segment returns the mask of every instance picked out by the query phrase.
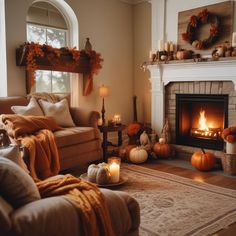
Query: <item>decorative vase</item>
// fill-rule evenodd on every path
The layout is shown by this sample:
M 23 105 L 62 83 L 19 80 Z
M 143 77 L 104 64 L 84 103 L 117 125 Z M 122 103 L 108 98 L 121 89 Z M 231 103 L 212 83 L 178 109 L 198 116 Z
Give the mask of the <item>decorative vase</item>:
M 86 38 L 85 49 L 85 51 L 91 51 L 92 50 L 92 46 L 89 40 L 89 38 Z
M 228 142 L 226 142 L 226 153 L 229 154 L 236 154 L 236 142 L 232 143 Z

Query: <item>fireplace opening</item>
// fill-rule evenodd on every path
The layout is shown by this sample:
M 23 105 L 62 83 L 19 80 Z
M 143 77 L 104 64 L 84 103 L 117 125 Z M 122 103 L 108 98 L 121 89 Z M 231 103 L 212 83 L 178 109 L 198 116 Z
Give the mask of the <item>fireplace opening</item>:
M 182 145 L 199 147 L 204 148 L 208 148 L 216 150 L 223 150 L 223 141 L 221 137 L 222 130 L 228 125 L 228 95 L 220 95 L 180 94 L 176 94 L 176 143 Z

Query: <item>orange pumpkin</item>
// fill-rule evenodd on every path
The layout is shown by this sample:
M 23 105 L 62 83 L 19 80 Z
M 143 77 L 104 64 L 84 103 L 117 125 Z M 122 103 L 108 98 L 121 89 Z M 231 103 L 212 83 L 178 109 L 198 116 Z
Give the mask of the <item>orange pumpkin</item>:
M 138 134 L 139 130 L 141 129 L 141 125 L 138 123 L 132 123 L 128 125 L 127 129 L 127 133 L 130 137 L 131 136 Z
M 196 151 L 192 156 L 191 160 L 191 164 L 196 168 L 201 171 L 205 171 L 209 170 L 213 168 L 215 164 L 215 157 L 213 153 L 207 152 L 206 153 L 203 149 L 200 151 Z
M 154 144 L 153 149 L 154 153 L 158 156 L 157 157 L 167 158 L 171 157 L 172 152 L 171 151 L 171 146 L 169 144 L 163 143 L 158 143 L 158 142 Z

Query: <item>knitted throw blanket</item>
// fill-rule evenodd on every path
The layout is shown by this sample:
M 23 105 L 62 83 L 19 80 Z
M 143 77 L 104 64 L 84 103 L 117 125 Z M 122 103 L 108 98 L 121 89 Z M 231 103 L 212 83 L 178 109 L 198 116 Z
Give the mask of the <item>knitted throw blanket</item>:
M 82 227 L 82 235 L 87 236 L 115 236 L 112 230 L 110 217 L 109 216 L 108 209 L 103 195 L 98 188 L 98 187 L 91 183 L 84 181 L 69 174 L 66 175 L 53 177 L 43 181 L 36 183 L 42 198 L 53 196 L 63 195 L 76 207 L 79 221 Z
M 28 167 L 32 178 L 36 181 L 58 174 L 60 168 L 58 150 L 55 141 L 54 136 L 52 132 L 61 129 L 51 117 L 37 116 L 8 115 L 2 115 L 1 120 L 4 126 L 8 133 L 12 138 L 23 146 L 26 147 L 29 152 L 29 162 Z

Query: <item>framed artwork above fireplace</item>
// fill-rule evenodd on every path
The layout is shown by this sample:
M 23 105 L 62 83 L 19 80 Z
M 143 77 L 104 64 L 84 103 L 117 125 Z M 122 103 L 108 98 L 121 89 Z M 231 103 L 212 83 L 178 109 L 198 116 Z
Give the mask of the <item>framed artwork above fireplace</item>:
M 224 128 L 228 127 L 228 95 L 220 95 L 192 94 L 176 94 L 176 143 L 181 145 L 192 146 L 217 150 L 222 150 L 224 144 L 222 139 L 221 134 Z

